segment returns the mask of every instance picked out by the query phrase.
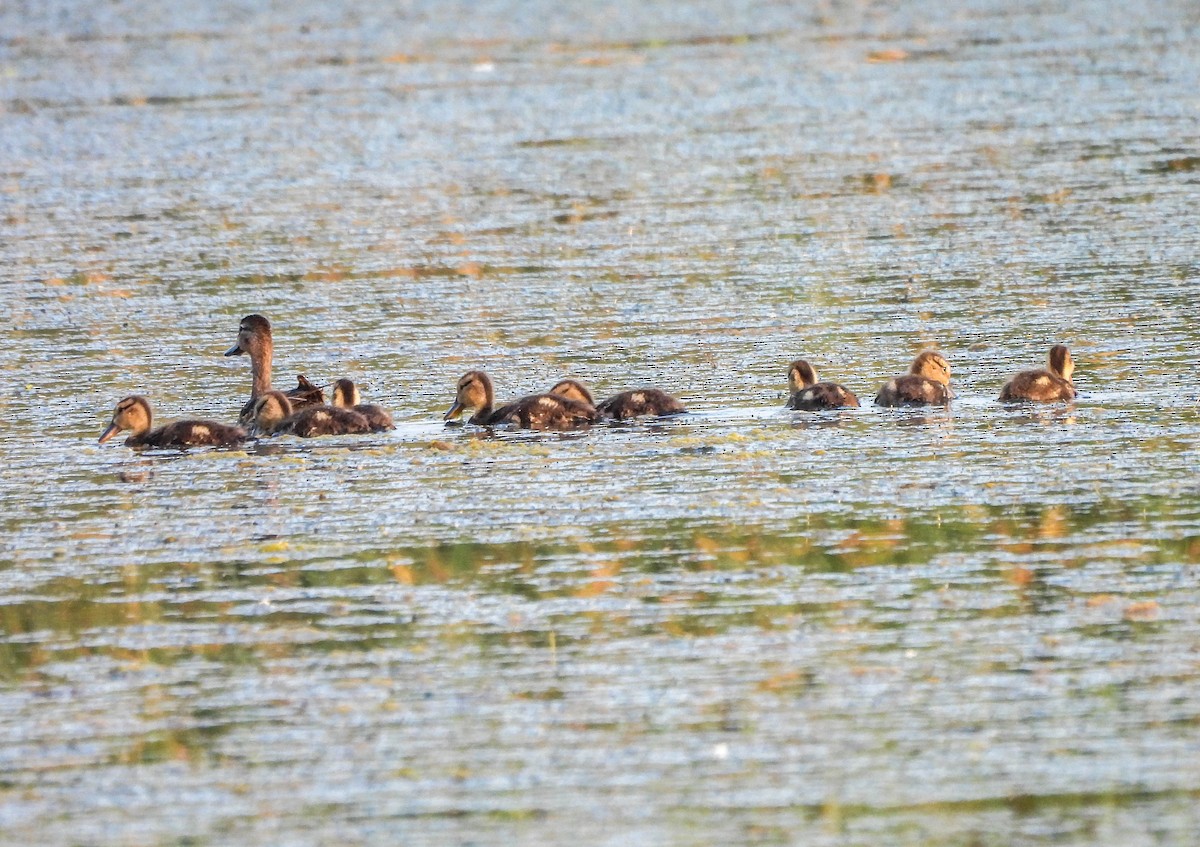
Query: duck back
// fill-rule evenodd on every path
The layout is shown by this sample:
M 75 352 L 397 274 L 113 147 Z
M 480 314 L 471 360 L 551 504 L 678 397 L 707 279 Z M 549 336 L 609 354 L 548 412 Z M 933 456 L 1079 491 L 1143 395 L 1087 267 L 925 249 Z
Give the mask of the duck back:
M 1029 401 L 1042 402 L 1071 401 L 1075 398 L 1076 392 L 1071 382 L 1047 370 L 1039 369 L 1020 372 L 1004 386 L 999 398 L 1001 402 Z
M 301 437 L 368 433 L 372 429 L 366 417 L 354 410 L 322 405 L 306 407 L 288 417 L 278 425 L 275 432 L 289 432 Z
M 596 411 L 600 417 L 622 420 L 643 416 L 665 416 L 686 413 L 686 409 L 680 401 L 663 391 L 654 387 L 621 392 L 605 400 L 596 406 Z
M 170 447 L 201 446 L 231 446 L 240 444 L 247 439 L 247 432 L 240 427 L 227 425 L 215 422 L 198 420 L 186 420 L 174 422 L 154 430 L 142 436 L 130 436 L 126 441 L 127 446 Z
M 891 379 L 881 388 L 875 399 L 876 405 L 891 407 L 901 406 L 944 405 L 949 404 L 950 398 L 949 387 L 940 382 L 914 374 L 908 374 Z
M 792 393 L 786 408 L 798 410 L 817 410 L 860 407 L 860 403 L 855 394 L 839 384 L 828 382 L 820 382 Z
M 538 394 L 522 398 L 493 411 L 482 419 L 477 415 L 471 419 L 471 423 L 485 425 L 513 424 L 521 428 L 540 430 L 569 430 L 591 425 L 597 418 L 597 410 L 590 405 L 551 394 Z

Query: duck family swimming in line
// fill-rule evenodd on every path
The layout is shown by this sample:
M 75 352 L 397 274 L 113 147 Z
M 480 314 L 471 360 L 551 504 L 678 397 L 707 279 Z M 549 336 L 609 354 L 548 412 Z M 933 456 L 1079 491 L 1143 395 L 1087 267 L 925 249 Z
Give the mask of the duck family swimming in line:
M 125 429 L 131 433 L 124 443 L 131 447 L 237 446 L 252 437 L 289 433 L 303 437 L 379 432 L 395 428 L 390 414 L 378 405 L 362 403 L 356 383 L 344 378 L 333 383 L 332 404 L 327 406 L 323 389 L 299 374 L 297 387 L 285 392 L 271 389 L 271 368 L 274 348 L 270 321 L 254 313 L 240 320 L 236 342 L 224 355 L 248 355 L 251 367 L 251 396 L 239 413 L 239 426 L 203 420 L 182 420 L 152 430 L 152 411 L 146 397 L 131 394 L 116 405 L 111 422 L 99 438 L 101 444 Z M 536 430 L 573 430 L 604 421 L 623 421 L 645 416 L 663 417 L 687 413 L 681 401 L 658 388 L 648 387 L 623 391 L 596 404 L 588 387 L 571 378 L 562 379 L 544 393 L 529 395 L 496 407 L 494 384 L 483 370 L 470 370 L 457 381 L 454 402 L 444 416 L 445 421 L 458 420 L 466 409 L 472 412 L 466 423 L 488 427 L 503 425 Z M 882 407 L 947 405 L 954 396 L 950 388 L 951 364 L 939 353 L 927 349 L 914 358 L 908 372 L 888 380 L 877 392 L 874 403 Z M 1001 402 L 1058 402 L 1075 400 L 1074 364 L 1067 346 L 1056 344 L 1050 350 L 1046 368 L 1020 371 L 1004 386 L 998 398 Z M 819 381 L 815 368 L 803 359 L 789 365 L 787 409 L 814 410 L 859 408 L 858 396 L 840 384 Z

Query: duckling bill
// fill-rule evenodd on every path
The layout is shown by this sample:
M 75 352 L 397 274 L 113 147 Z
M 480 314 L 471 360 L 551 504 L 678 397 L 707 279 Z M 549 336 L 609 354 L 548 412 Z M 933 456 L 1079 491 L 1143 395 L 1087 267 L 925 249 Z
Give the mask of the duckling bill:
M 116 406 L 111 422 L 98 439 L 99 443 L 104 443 L 123 430 L 131 431 L 124 444 L 131 447 L 233 446 L 241 443 L 247 439 L 247 433 L 242 428 L 204 420 L 184 420 L 171 423 L 157 429 L 152 429 L 152 411 L 147 399 L 139 395 L 131 395 L 120 400 Z
M 1015 375 L 1003 388 L 998 400 L 1002 402 L 1028 401 L 1044 402 L 1070 401 L 1075 399 L 1076 393 L 1072 379 L 1075 367 L 1070 352 L 1065 345 L 1057 344 L 1049 350 L 1048 368 L 1022 371 Z
M 860 406 L 857 396 L 842 385 L 830 382 L 819 382 L 815 368 L 805 360 L 796 360 L 790 365 L 788 374 L 789 394 L 787 408 L 798 410 L 815 410 L 849 408 L 855 408 Z
M 354 410 L 330 406 L 307 406 L 294 411 L 287 395 L 272 389 L 256 400 L 254 408 L 255 425 L 260 432 L 265 435 L 288 433 L 303 437 L 368 433 L 372 427 L 366 417 Z
M 271 325 L 268 319 L 261 315 L 252 314 L 244 317 L 240 322 L 236 343 L 223 354 L 228 357 L 246 354 L 250 357 L 252 382 L 251 397 L 242 408 L 239 417 L 239 423 L 245 424 L 252 423 L 254 406 L 257 399 L 271 389 L 271 379 L 273 352 L 273 339 Z M 287 393 L 293 406 L 297 408 L 310 405 L 322 405 L 325 401 L 322 389 L 311 382 L 303 375 L 298 375 L 298 386 Z
M 952 397 L 949 387 L 951 372 L 949 363 L 944 357 L 933 351 L 924 351 L 915 358 L 908 373 L 889 380 L 879 391 L 874 401 L 876 405 L 888 407 L 931 405 L 947 405 Z
M 477 370 L 467 372 L 457 383 L 455 401 L 443 417 L 447 421 L 457 419 L 466 408 L 475 410 L 467 423 L 485 426 L 509 424 L 525 429 L 544 430 L 570 430 L 590 425 L 598 419 L 596 409 L 590 404 L 547 393 L 527 396 L 496 409 L 492 382 L 486 373 Z
M 646 388 L 623 391 L 595 405 L 591 392 L 581 383 L 574 379 L 562 379 L 549 390 L 550 394 L 594 406 L 599 419 L 624 420 L 642 416 L 666 416 L 686 413 L 686 409 L 680 401 L 666 392 L 656 388 Z

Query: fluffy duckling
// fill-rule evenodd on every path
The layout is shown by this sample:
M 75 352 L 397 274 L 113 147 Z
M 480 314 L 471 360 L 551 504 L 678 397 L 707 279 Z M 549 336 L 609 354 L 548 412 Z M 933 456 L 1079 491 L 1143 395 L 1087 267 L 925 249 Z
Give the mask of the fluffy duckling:
M 815 410 L 859 407 L 860 403 L 855 394 L 839 384 L 828 382 L 818 382 L 817 373 L 811 364 L 804 360 L 796 360 L 790 365 L 788 374 L 789 394 L 787 408 L 799 410 Z
M 365 417 L 370 425 L 372 431 L 382 431 L 394 429 L 393 417 L 379 405 L 361 403 L 361 399 L 356 384 L 348 378 L 341 378 L 334 383 L 332 402 L 333 407 L 352 409 Z
M 262 434 L 291 433 L 301 437 L 366 433 L 372 430 L 366 417 L 354 410 L 329 406 L 306 406 L 294 412 L 288 396 L 278 390 L 270 390 L 256 400 L 254 408 L 255 425 Z
M 659 389 L 647 388 L 621 392 L 596 405 L 590 392 L 580 381 L 572 379 L 563 379 L 551 388 L 549 394 L 594 406 L 598 417 L 619 420 L 629 419 L 645 415 L 656 416 L 665 416 L 685 413 L 686 409 L 679 400 Z
M 248 424 L 254 420 L 255 400 L 271 389 L 273 342 L 270 322 L 263 315 L 251 314 L 241 320 L 236 342 L 224 355 L 228 357 L 244 354 L 248 355 L 251 363 L 252 385 L 251 397 L 242 408 L 239 417 L 239 423 Z M 286 392 L 294 408 L 323 404 L 325 400 L 321 388 L 313 384 L 303 375 L 299 375 L 297 387 Z
M 197 420 L 184 420 L 171 423 L 152 431 L 152 414 L 149 402 L 143 396 L 131 395 L 120 400 L 116 406 L 111 422 L 99 438 L 99 443 L 105 443 L 122 430 L 130 430 L 131 434 L 124 443 L 130 447 L 230 446 L 239 444 L 246 440 L 247 434 L 242 428 L 209 421 Z
M 548 393 L 527 396 L 494 410 L 494 391 L 490 378 L 481 370 L 467 372 L 458 382 L 454 403 L 444 416 L 445 421 L 458 418 L 464 409 L 475 409 L 467 423 L 486 426 L 509 423 L 521 428 L 540 430 L 568 430 L 590 425 L 598 419 L 596 409 L 590 404 Z
M 935 351 L 924 351 L 915 358 L 908 373 L 889 380 L 879 391 L 874 402 L 882 406 L 947 405 L 952 397 L 949 387 L 951 371 L 948 361 Z
M 1002 402 L 1010 402 L 1023 400 L 1041 402 L 1069 401 L 1075 399 L 1076 393 L 1072 380 L 1075 365 L 1068 349 L 1065 345 L 1057 344 L 1049 350 L 1048 368 L 1023 371 L 1015 375 L 1004 387 L 998 399 Z

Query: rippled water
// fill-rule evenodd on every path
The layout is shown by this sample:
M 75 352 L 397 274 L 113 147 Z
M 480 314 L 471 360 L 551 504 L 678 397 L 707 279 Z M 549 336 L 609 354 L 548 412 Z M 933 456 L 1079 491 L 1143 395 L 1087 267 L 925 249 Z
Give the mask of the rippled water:
M 9 378 L 0 480 L 6 508 L 0 545 L 0 842 L 83 844 L 632 844 L 786 843 L 843 845 L 1192 844 L 1200 825 L 1200 505 L 1197 353 L 1198 11 L 1190 4 L 843 4 L 487 3 L 323 4 L 80 4 L 60 2 L 0 6 L 0 281 L 11 320 L 0 326 L 0 362 Z M 163 421 L 188 415 L 233 420 L 250 389 L 246 360 L 221 357 L 250 311 L 274 320 L 277 383 L 349 375 L 398 418 L 395 433 L 338 440 L 273 439 L 238 451 L 134 452 L 95 441 L 121 395 L 147 393 Z M 505 398 L 543 389 L 569 373 L 604 393 L 647 383 L 669 388 L 695 411 L 682 419 L 567 434 L 483 433 L 440 425 L 459 374 L 485 366 Z M 952 361 L 958 398 L 949 411 L 858 410 L 816 415 L 783 411 L 787 362 L 801 355 L 866 398 L 928 345 Z M 1008 374 L 1040 364 L 1053 341 L 1072 346 L 1080 398 L 1072 407 L 1004 408 L 993 400 Z

